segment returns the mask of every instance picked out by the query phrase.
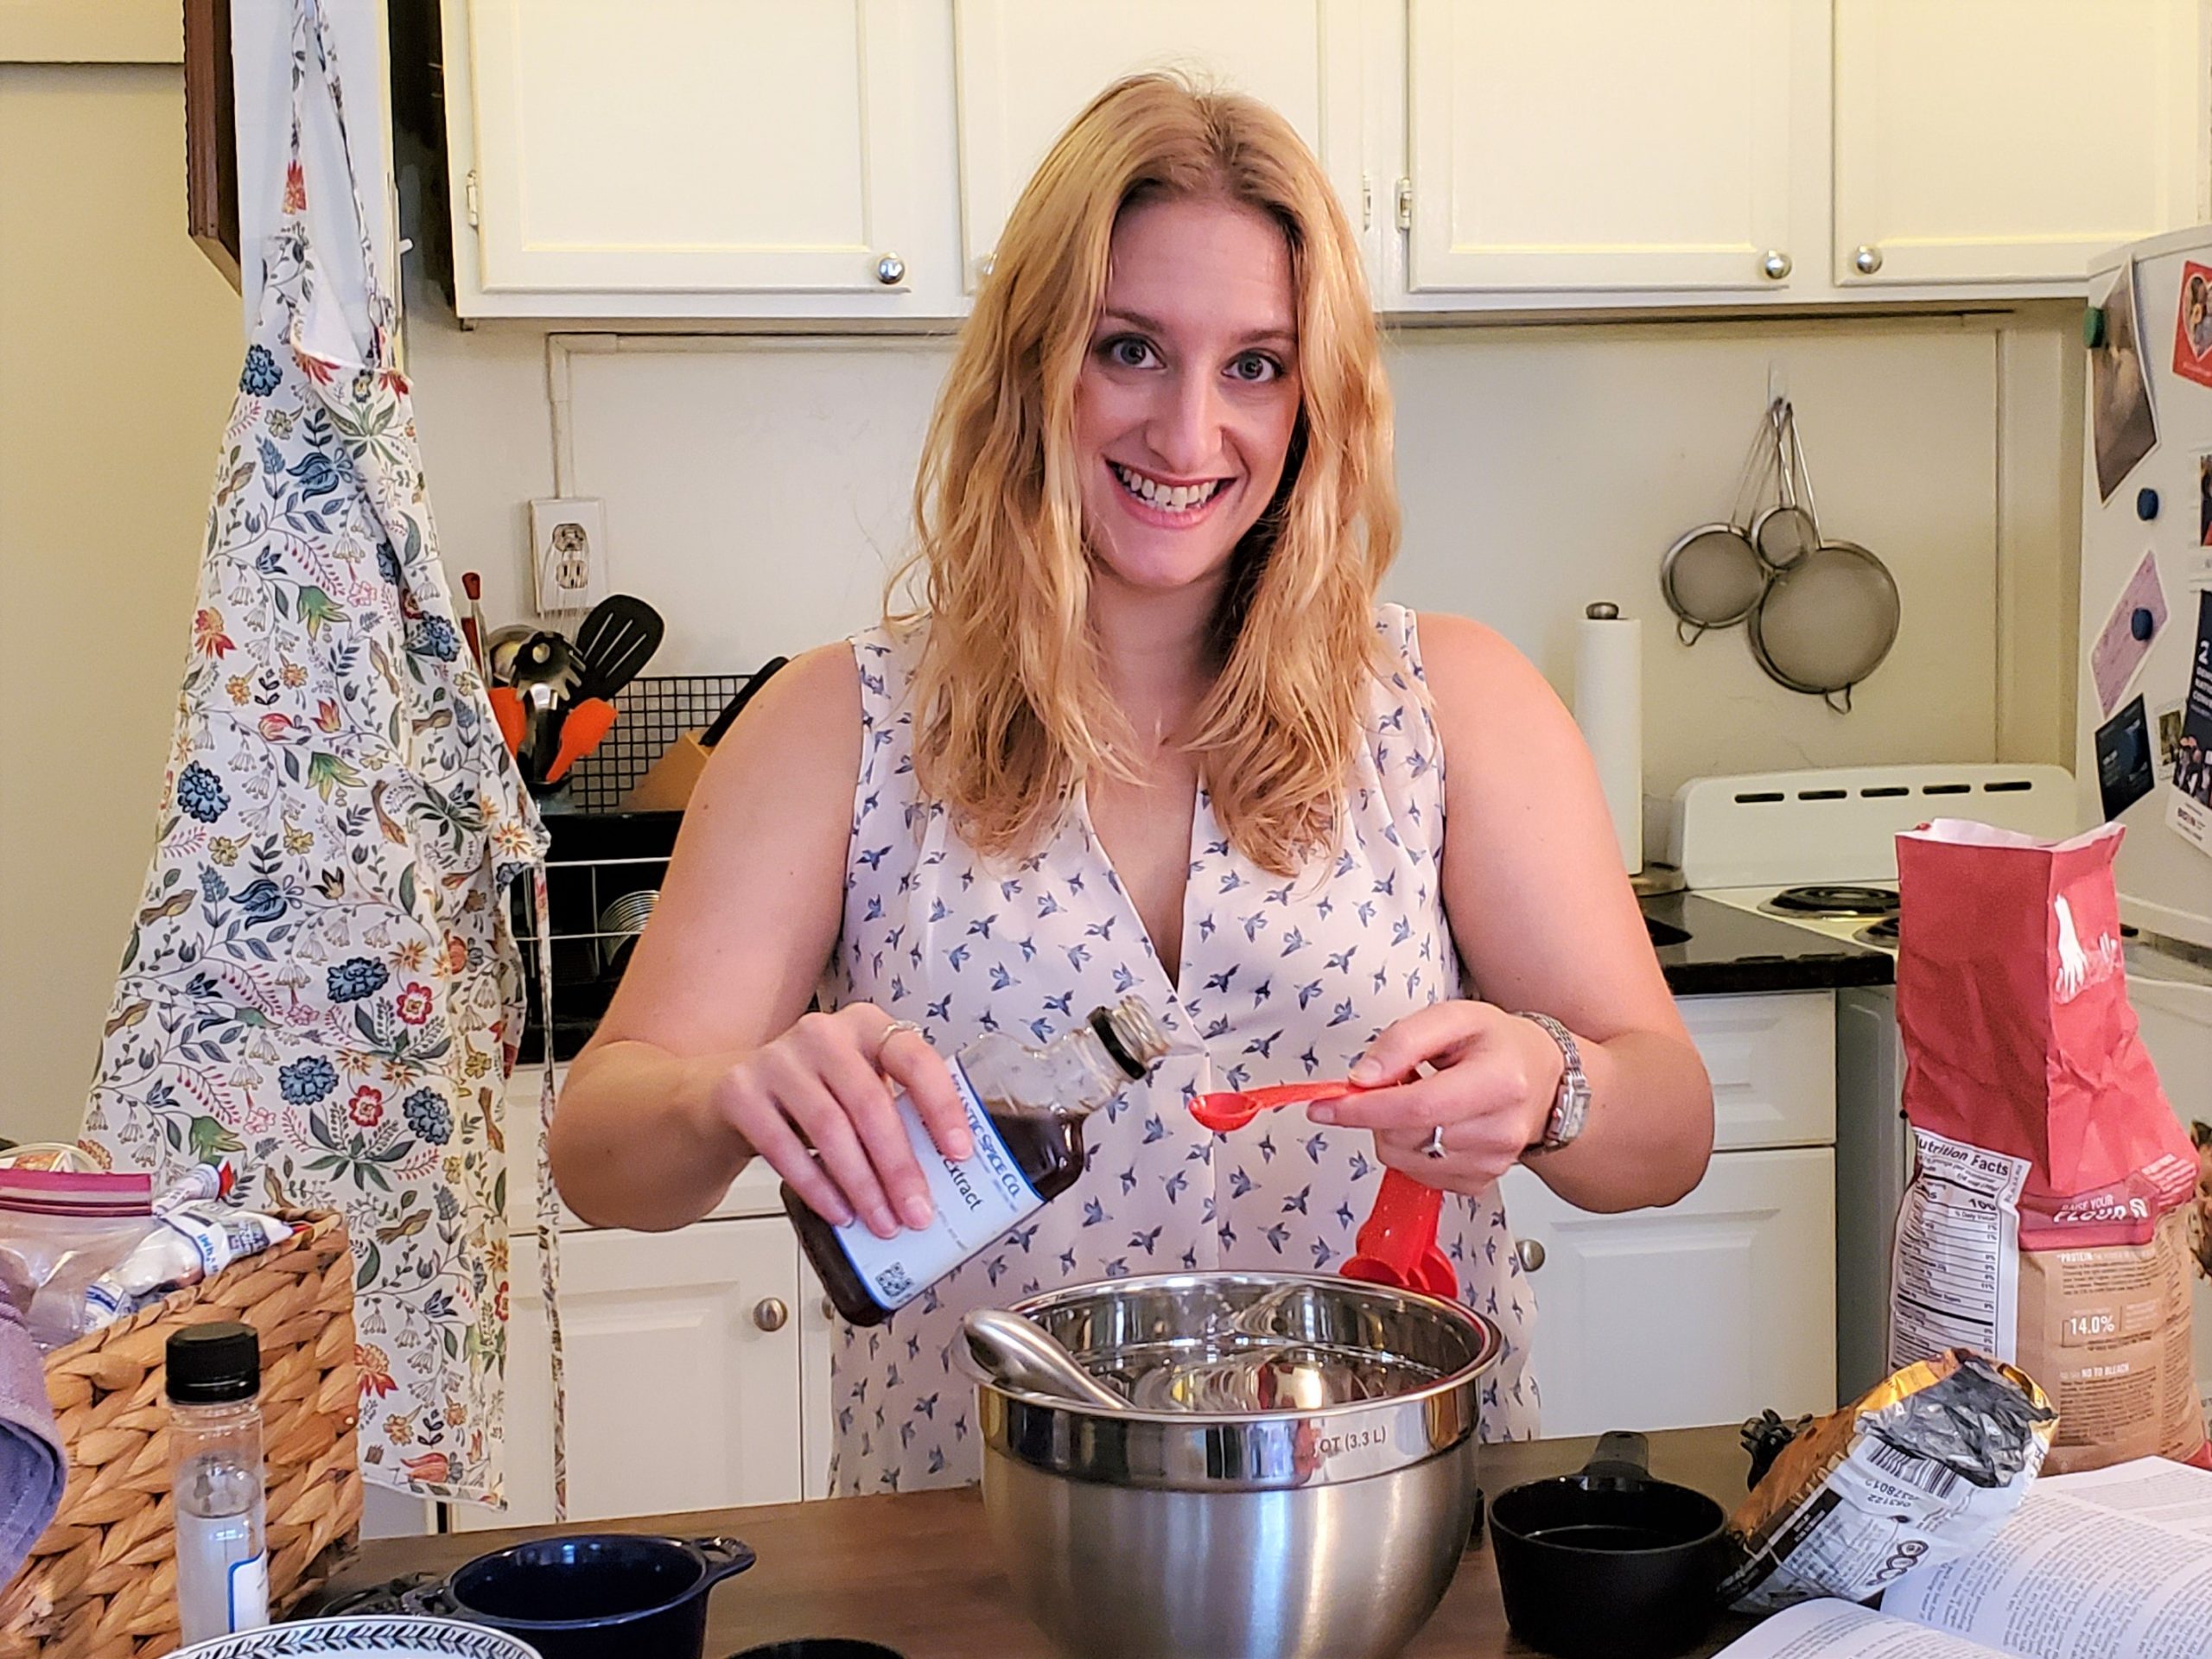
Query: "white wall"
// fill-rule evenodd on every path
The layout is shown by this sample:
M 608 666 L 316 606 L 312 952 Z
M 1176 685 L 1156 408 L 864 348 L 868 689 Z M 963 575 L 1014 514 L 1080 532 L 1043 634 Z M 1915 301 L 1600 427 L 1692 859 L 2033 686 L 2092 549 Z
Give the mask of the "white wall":
M 169 7 L 163 37 L 103 48 L 114 54 L 166 53 L 166 62 L 0 63 L 0 588 L 7 594 L 10 717 L 0 724 L 0 1133 L 17 1140 L 74 1137 L 154 836 L 156 805 L 187 652 L 196 575 L 216 453 L 243 356 L 236 295 L 185 232 L 180 12 Z
M 2071 654 L 2070 624 L 2044 603 L 2007 605 L 2018 563 L 2030 595 L 2069 592 L 2074 508 L 2060 497 L 2067 467 L 2002 466 L 2006 457 L 2071 454 L 2077 390 L 2058 369 L 2065 315 L 1663 324 L 1617 323 L 1404 331 L 1390 345 L 1407 535 L 1390 596 L 1482 617 L 1529 652 L 1564 693 L 1572 680 L 1571 621 L 1594 598 L 1645 619 L 1647 791 L 1663 796 L 1685 777 L 1719 771 L 1897 760 L 2064 758 L 2073 711 L 2055 692 Z M 785 340 L 658 334 L 553 337 L 550 351 L 570 401 L 563 487 L 605 499 L 611 576 L 667 612 L 671 634 L 654 672 L 734 671 L 860 626 L 874 616 L 885 571 L 906 545 L 913 462 L 950 342 L 899 338 Z M 1846 716 L 1776 685 L 1757 670 L 1739 629 L 1679 645 L 1656 585 L 1661 555 L 1681 531 L 1725 513 L 1773 378 L 1795 398 L 1824 522 L 1887 560 L 1901 587 L 1904 617 L 1897 646 Z M 527 604 L 526 500 L 556 488 L 543 330 L 493 323 L 461 333 L 418 292 L 410 332 L 420 425 L 449 566 L 480 569 L 493 622 Z M 2045 367 L 2010 400 L 2004 365 L 2024 359 Z

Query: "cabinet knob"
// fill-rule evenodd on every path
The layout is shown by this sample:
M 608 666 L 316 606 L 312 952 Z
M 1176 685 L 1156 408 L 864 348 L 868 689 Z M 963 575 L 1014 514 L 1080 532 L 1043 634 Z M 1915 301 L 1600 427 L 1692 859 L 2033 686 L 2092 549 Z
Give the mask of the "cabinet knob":
M 975 271 L 978 282 L 987 279 L 992 275 L 995 269 L 995 255 L 987 254 L 978 257 L 975 263 Z
M 1786 252 L 1777 250 L 1769 250 L 1762 259 L 1760 268 L 1764 275 L 1770 280 L 1779 281 L 1789 276 L 1793 267 L 1791 259 Z
M 1873 275 L 1882 268 L 1883 256 L 1878 247 L 1869 245 L 1861 245 L 1855 251 L 1852 260 L 1854 269 L 1862 275 Z
M 837 1317 L 837 1311 L 835 1305 L 830 1297 L 825 1295 L 820 1299 L 819 1306 L 821 1313 L 825 1321 L 834 1322 Z
M 875 273 L 880 283 L 887 286 L 894 286 L 904 281 L 906 268 L 903 260 L 896 255 L 887 253 L 880 257 L 875 268 Z
M 766 1332 L 774 1332 L 783 1328 L 789 1319 L 789 1307 L 779 1299 L 770 1297 L 758 1302 L 753 1313 L 753 1321 L 758 1328 Z
M 1534 1239 L 1526 1239 L 1519 1242 L 1516 1249 L 1524 1273 L 1533 1274 L 1541 1268 L 1547 1258 L 1545 1248 L 1541 1242 Z

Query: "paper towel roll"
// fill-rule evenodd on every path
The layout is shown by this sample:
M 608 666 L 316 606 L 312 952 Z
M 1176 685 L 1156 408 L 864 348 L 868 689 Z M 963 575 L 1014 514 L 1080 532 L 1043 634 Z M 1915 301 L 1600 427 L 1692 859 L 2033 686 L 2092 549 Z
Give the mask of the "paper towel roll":
M 1643 867 L 1640 621 L 1618 616 L 1615 605 L 1592 604 L 1578 625 L 1573 702 L 1574 715 L 1593 757 L 1616 831 L 1626 871 L 1632 874 Z

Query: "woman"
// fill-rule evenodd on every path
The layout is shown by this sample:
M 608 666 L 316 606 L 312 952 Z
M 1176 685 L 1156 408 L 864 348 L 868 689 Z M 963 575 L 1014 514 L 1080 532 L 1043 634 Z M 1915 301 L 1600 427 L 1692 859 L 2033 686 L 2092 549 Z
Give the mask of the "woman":
M 1580 734 L 1541 677 L 1499 637 L 1468 621 L 1376 605 L 1397 540 L 1388 396 L 1355 241 L 1316 162 L 1281 118 L 1255 102 L 1144 76 L 1110 87 L 1064 134 L 1015 206 L 940 397 L 915 494 L 924 611 L 794 661 L 725 738 L 692 801 L 658 907 L 606 1019 L 571 1071 L 552 1136 L 556 1174 L 576 1211 L 606 1225 L 670 1229 L 706 1214 L 752 1156 L 764 1156 L 822 1215 L 889 1236 L 930 1211 L 892 1096 L 907 1090 L 945 1156 L 971 1150 L 941 1054 L 991 1027 L 1046 1037 L 1134 988 L 1190 1045 L 1091 1126 L 1083 1183 L 873 1332 L 846 1331 L 836 1360 L 836 1490 L 851 1493 L 973 1478 L 979 1459 L 950 1347 L 966 1308 L 1086 1278 L 1181 1268 L 1336 1268 L 1388 1164 L 1452 1194 L 1440 1234 L 1470 1301 L 1500 1321 L 1510 1347 L 1481 1398 L 1486 1438 L 1532 1436 L 1538 1401 L 1527 1366 L 1532 1309 L 1495 1184 L 1523 1154 L 1556 1192 L 1596 1211 L 1672 1202 L 1698 1181 L 1711 1148 L 1710 1088 L 1657 970 Z M 1349 1069 L 1373 1091 L 1217 1138 L 1183 1109 L 1195 1089 L 1336 1074 Z

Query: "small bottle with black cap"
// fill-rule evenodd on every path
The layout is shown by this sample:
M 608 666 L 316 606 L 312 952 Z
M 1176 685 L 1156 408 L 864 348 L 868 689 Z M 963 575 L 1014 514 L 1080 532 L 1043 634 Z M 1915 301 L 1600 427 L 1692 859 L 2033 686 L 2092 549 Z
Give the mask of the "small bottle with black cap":
M 192 1325 L 169 1337 L 166 1350 L 166 1389 L 170 1406 L 170 1435 L 181 1640 L 187 1644 L 269 1624 L 260 1357 L 257 1332 L 241 1322 L 213 1322 Z
M 899 1095 L 897 1108 L 928 1185 L 934 1214 L 930 1225 L 880 1239 L 857 1217 L 840 1228 L 818 1217 L 786 1183 L 782 1201 L 829 1299 L 846 1320 L 874 1325 L 1074 1185 L 1084 1168 L 1084 1121 L 1145 1076 L 1172 1046 L 1148 1005 L 1134 995 L 1091 1014 L 1039 1048 L 1027 1046 L 998 1032 L 988 1032 L 950 1056 L 949 1064 L 975 1145 L 974 1156 L 957 1165 L 941 1155 L 908 1097 Z

